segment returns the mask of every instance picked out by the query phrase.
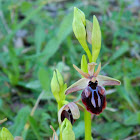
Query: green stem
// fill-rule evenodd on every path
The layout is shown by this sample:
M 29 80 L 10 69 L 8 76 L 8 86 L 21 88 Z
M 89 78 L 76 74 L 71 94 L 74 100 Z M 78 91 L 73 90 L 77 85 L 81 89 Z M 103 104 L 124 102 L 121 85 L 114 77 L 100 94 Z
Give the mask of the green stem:
M 91 113 L 89 113 L 89 112 L 85 110 L 84 114 L 85 126 L 85 140 L 91 140 L 92 136 L 91 135 Z
M 62 140 L 62 134 L 61 129 L 61 125 L 59 124 L 60 137 L 60 140 Z M 60 103 L 58 103 L 58 112 L 62 106 L 62 104 Z

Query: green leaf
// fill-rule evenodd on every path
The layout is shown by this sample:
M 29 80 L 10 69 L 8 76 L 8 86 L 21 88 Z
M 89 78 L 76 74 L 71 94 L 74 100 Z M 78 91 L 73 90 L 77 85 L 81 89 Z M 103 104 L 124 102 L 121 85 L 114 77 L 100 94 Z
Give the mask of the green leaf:
M 111 134 L 111 138 L 116 139 L 123 139 L 130 135 L 131 131 L 132 133 L 133 128 L 131 127 L 126 127 L 128 128 L 124 127 L 121 127 L 119 128 L 112 133 Z
M 126 137 L 132 132 L 133 128 L 134 127 L 124 127 L 124 126 L 117 122 L 110 122 L 112 123 L 98 124 L 94 125 L 94 129 L 95 127 L 96 129 L 95 128 L 96 132 L 102 136 L 107 139 L 114 139 L 112 140 L 117 139 L 124 139 Z
M 140 111 L 138 112 L 137 113 L 137 119 L 139 126 L 140 124 Z
M 71 13 L 67 15 L 66 15 L 62 21 L 60 26 L 59 27 L 58 26 L 59 30 L 56 35 L 57 36 L 55 36 L 48 42 L 47 43 L 44 50 L 43 51 L 42 62 L 46 62 L 47 61 L 56 53 L 59 48 L 60 45 L 72 31 L 71 22 L 72 24 L 72 13 Z
M 129 50 L 129 48 L 128 43 L 124 42 L 122 46 L 116 51 L 114 53 L 110 59 L 110 62 L 112 62 L 121 56 Z
M 13 67 L 11 72 L 9 71 L 8 70 L 8 74 L 10 81 L 13 85 L 16 85 L 18 83 L 19 77 L 19 72 L 20 74 L 19 69 L 19 60 L 16 55 L 15 49 L 13 47 L 9 47 L 10 62 L 12 63 L 12 67 Z
M 31 19 L 43 8 L 41 7 L 45 7 L 43 6 L 48 2 L 46 1 L 41 3 L 40 3 L 37 8 L 32 10 L 23 21 L 22 19 L 22 23 L 21 21 L 20 24 L 17 25 L 16 28 L 11 31 L 13 32 L 10 32 L 2 42 L 0 45 L 0 47 L 4 45 L 4 44 L 8 44 L 13 37 L 17 32 L 17 31 L 27 24 L 30 20 Z
M 41 138 L 39 134 L 41 134 L 39 132 L 39 128 L 37 123 L 35 119 L 31 116 L 29 116 L 29 122 L 33 131 L 36 136 L 37 140 L 41 140 Z
M 36 51 L 37 54 L 40 53 L 42 44 L 45 39 L 46 33 L 45 35 L 45 30 L 42 26 L 38 25 L 36 28 L 35 33 L 35 38 L 34 36 L 35 41 Z
M 95 62 L 96 62 L 97 59 L 101 48 L 101 32 L 98 20 L 97 20 L 96 16 L 93 16 L 93 22 L 92 37 L 92 61 Z
M 21 109 L 20 110 L 17 115 L 14 121 L 14 125 L 10 128 L 13 135 L 16 136 L 20 136 L 22 132 L 24 129 L 24 127 L 28 119 L 28 117 L 30 114 L 30 108 L 29 107 L 25 107 Z
M 139 125 L 139 111 L 138 113 L 134 113 L 131 115 L 126 119 L 125 118 L 124 124 L 127 125 Z
M 118 87 L 116 87 L 118 91 L 118 92 L 122 98 L 123 97 L 125 99 L 134 111 L 136 110 L 134 105 L 131 99 L 130 98 L 129 94 L 127 92 L 124 88 L 125 87 L 120 86 Z
M 25 86 L 26 88 L 35 89 L 39 89 L 41 86 L 39 80 L 35 80 L 33 81 L 32 81 L 26 84 Z
M 27 15 L 29 11 L 32 7 L 32 4 L 30 2 L 24 1 L 23 0 L 21 7 L 20 11 L 21 9 L 21 13 L 27 13 Z
M 1 131 L 0 132 L 0 140 L 14 140 L 14 138 L 10 132 L 7 128 L 3 127 Z
M 50 81 L 49 76 L 49 72 L 47 72 L 44 68 L 40 68 L 38 74 L 39 80 L 43 89 L 46 91 L 49 91 L 50 87 Z
M 130 96 L 133 102 L 139 104 L 139 100 L 138 95 L 134 90 L 132 86 L 130 77 L 125 76 L 124 79 L 124 85 L 125 89 Z
M 75 133 L 75 135 L 76 139 L 81 138 L 79 137 L 84 136 L 85 128 L 82 126 L 84 126 L 84 122 L 83 121 L 79 122 L 76 126 L 73 126 L 73 130 Z

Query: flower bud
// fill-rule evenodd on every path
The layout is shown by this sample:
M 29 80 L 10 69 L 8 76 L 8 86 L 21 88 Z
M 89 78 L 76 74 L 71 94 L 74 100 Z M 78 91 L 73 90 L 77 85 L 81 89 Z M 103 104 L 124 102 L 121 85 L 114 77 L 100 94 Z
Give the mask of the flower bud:
M 60 87 L 61 88 L 62 87 L 64 83 L 63 78 L 60 72 L 56 69 L 57 77 Z
M 79 9 L 75 7 L 74 6 L 74 11 L 73 26 L 73 31 L 80 44 L 81 44 L 83 48 L 87 54 L 89 59 L 91 59 L 91 54 L 88 47 L 86 40 L 86 29 L 85 31 L 86 22 L 84 13 Z
M 65 100 L 65 96 L 64 91 L 66 90 L 67 86 L 68 85 L 64 84 L 62 75 L 61 74 L 58 70 L 54 71 L 52 80 L 51 81 L 51 89 L 54 96 L 58 103 L 61 99 L 61 101 Z
M 85 16 L 83 12 L 79 9 L 75 7 L 74 10 L 73 26 L 73 30 L 76 37 L 82 46 L 86 43 L 86 37 L 85 22 Z
M 92 40 L 91 38 L 92 42 L 92 61 L 95 62 L 96 62 L 96 60 L 98 57 L 101 47 L 101 33 L 99 23 L 96 17 L 97 16 L 93 16 L 93 23 L 92 36 Z
M 52 80 L 51 81 L 51 89 L 53 94 L 57 101 L 59 101 L 59 96 L 60 88 L 57 77 L 56 71 L 54 71 Z
M 0 132 L 0 140 L 14 140 L 14 138 L 7 128 L 3 127 L 1 131 Z
M 65 140 L 75 140 L 75 135 L 72 129 L 72 126 L 70 121 L 66 118 L 65 119 L 62 124 L 61 127 L 62 135 L 62 139 Z

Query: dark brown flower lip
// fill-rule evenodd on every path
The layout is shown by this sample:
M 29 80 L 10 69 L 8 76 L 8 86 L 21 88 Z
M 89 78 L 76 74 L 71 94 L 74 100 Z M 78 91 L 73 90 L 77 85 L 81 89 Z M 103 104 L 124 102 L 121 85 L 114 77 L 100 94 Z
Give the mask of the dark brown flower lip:
M 99 114 L 105 109 L 107 102 L 106 103 L 106 98 L 105 94 L 102 93 L 101 95 L 100 91 L 102 90 L 98 90 L 103 87 L 97 86 L 96 89 L 93 89 L 89 86 L 87 86 L 87 88 L 83 90 L 82 94 L 81 95 L 82 101 L 84 105 L 87 110 L 88 111 L 93 114 L 99 115 L 97 114 Z M 87 95 L 86 91 L 87 93 L 88 91 L 88 97 Z
M 96 89 L 97 85 L 98 85 L 98 81 L 97 80 L 93 83 L 92 81 L 89 81 L 88 86 L 92 88 L 92 89 Z
M 58 113 L 58 120 L 60 124 L 64 121 L 65 117 L 66 118 L 71 122 L 72 125 L 75 121 L 75 120 L 79 118 L 80 116 L 79 108 L 78 107 L 74 102 L 69 102 L 71 103 L 66 104 L 62 107 L 61 108 Z
M 66 117 L 71 123 L 73 125 L 75 121 L 73 118 L 72 114 L 70 109 L 66 110 L 68 111 L 64 110 L 62 111 L 61 116 L 61 121 L 63 122 Z

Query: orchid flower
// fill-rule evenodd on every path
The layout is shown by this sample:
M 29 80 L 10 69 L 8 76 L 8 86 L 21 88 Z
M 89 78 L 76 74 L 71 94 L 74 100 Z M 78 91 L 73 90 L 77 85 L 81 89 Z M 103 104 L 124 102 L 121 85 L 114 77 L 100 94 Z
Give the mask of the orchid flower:
M 68 88 L 67 88 L 65 92 L 66 96 L 67 94 L 81 90 L 83 90 L 82 95 L 81 93 L 81 98 L 84 105 L 87 110 L 88 111 L 93 114 L 100 114 L 105 108 L 107 104 L 106 100 L 105 89 L 103 86 L 110 85 L 120 85 L 120 81 L 113 78 L 107 77 L 108 76 L 99 75 L 99 73 L 101 69 L 101 63 L 99 64 L 97 69 L 95 73 L 94 71 L 96 63 L 92 62 L 93 63 L 88 63 L 88 73 L 83 72 L 83 71 L 76 66 L 74 64 L 73 67 L 85 78 L 82 78 L 76 82 Z
M 78 119 L 80 116 L 80 114 L 78 106 L 73 102 L 71 102 L 65 105 L 59 110 L 58 115 L 58 120 L 60 124 L 64 121 L 65 117 L 66 118 L 71 122 L 72 126 L 76 119 Z

